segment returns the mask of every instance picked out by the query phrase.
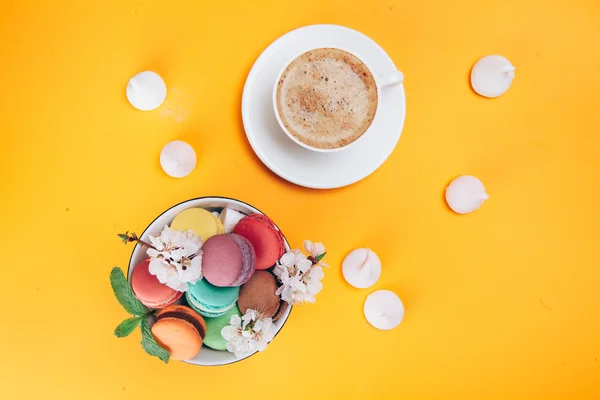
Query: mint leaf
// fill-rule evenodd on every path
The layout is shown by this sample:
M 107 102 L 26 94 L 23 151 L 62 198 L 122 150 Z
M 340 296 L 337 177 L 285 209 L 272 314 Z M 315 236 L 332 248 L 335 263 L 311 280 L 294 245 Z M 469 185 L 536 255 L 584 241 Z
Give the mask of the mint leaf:
M 324 257 L 325 257 L 326 253 L 327 252 L 323 253 L 317 256 L 316 259 L 317 262 L 321 261 Z
M 145 308 L 139 300 L 135 296 L 121 269 L 117 267 L 114 267 L 111 272 L 110 277 L 111 286 L 118 301 L 128 313 L 138 316 L 144 315 L 146 311 Z
M 142 340 L 141 344 L 144 349 L 149 355 L 159 357 L 163 362 L 168 363 L 170 357 L 169 352 L 158 345 L 154 338 L 152 334 L 148 323 L 147 318 L 143 318 L 141 324 Z
M 135 317 L 127 319 L 120 324 L 114 331 L 115 336 L 119 337 L 119 338 L 127 336 L 133 332 L 137 326 L 139 326 L 143 318 L 147 318 L 144 316 L 138 316 L 140 317 Z
M 125 244 L 129 243 L 128 242 L 128 232 L 124 234 L 118 234 L 118 236 L 122 241 Z

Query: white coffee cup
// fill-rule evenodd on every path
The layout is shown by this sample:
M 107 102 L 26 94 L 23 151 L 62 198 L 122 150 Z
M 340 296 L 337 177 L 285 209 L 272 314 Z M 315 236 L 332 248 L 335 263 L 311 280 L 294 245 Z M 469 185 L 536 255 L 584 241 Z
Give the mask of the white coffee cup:
M 286 63 L 278 74 L 274 84 L 273 92 L 272 96 L 275 115 L 280 126 L 287 136 L 297 144 L 305 148 L 316 152 L 327 153 L 332 153 L 346 149 L 354 145 L 367 135 L 373 133 L 373 128 L 374 122 L 378 115 L 382 99 L 381 93 L 383 89 L 403 82 L 404 76 L 402 72 L 397 70 L 380 75 L 376 74 L 373 69 L 362 57 L 351 51 L 341 48 L 325 47 L 321 47 L 303 51 L 292 58 Z M 277 95 L 279 83 L 283 74 L 290 64 L 299 57 L 308 52 L 324 48 L 341 50 L 354 56 L 360 60 L 367 68 L 375 80 L 377 91 L 377 106 L 373 120 L 365 132 L 354 141 L 344 146 L 330 149 L 319 148 L 311 146 L 301 141 L 291 134 L 285 126 L 278 111 Z

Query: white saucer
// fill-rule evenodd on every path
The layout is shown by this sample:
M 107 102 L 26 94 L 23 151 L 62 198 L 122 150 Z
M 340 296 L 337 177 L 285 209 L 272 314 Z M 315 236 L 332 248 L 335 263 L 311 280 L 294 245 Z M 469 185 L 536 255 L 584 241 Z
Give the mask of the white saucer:
M 371 128 L 375 130 L 351 148 L 334 153 L 318 153 L 305 149 L 292 141 L 282 130 L 278 123 L 273 109 L 272 92 L 277 75 L 286 62 L 301 52 L 320 47 L 334 47 L 343 49 L 357 54 L 366 61 L 376 74 L 383 75 L 397 69 L 391 59 L 383 49 L 371 39 L 363 34 L 349 28 L 335 25 L 313 25 L 294 30 L 282 36 L 265 49 L 253 66 L 246 80 L 242 100 L 242 114 L 244 127 L 249 141 L 256 154 L 268 168 L 287 181 L 310 188 L 324 189 L 342 187 L 362 180 L 380 167 L 393 151 L 400 137 L 405 118 L 406 108 L 404 88 L 402 84 L 383 89 L 380 110 Z

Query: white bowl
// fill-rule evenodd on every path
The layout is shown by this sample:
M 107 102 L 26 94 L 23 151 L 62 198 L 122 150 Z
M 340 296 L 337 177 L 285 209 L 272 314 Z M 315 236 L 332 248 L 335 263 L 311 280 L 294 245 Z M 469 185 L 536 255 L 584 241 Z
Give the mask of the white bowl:
M 229 198 L 219 197 L 203 197 L 185 201 L 170 208 L 158 216 L 144 231 L 140 236 L 143 241 L 149 241 L 149 236 L 159 233 L 163 229 L 165 225 L 170 225 L 175 216 L 185 209 L 196 207 L 207 209 L 211 211 L 219 210 L 226 207 L 236 210 L 245 214 L 257 213 L 263 214 L 261 211 L 248 204 L 241 201 Z M 238 358 L 234 354 L 227 351 L 217 351 L 204 346 L 197 356 L 184 362 L 192 364 L 204 366 L 214 366 L 231 364 L 245 359 L 257 353 L 253 353 L 243 358 Z M 136 265 L 146 257 L 146 249 L 137 243 L 133 250 L 130 260 L 128 270 L 128 279 L 130 279 Z M 274 323 L 276 330 L 276 335 L 282 329 L 289 316 L 292 307 L 290 305 L 281 318 Z M 286 251 L 290 250 L 289 244 L 284 236 Z

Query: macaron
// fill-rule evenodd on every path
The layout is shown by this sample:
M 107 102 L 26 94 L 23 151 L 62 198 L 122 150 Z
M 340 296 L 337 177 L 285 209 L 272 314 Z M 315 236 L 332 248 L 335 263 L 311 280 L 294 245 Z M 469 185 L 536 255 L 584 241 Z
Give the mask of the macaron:
M 180 305 L 172 305 L 159 311 L 156 315 L 156 321 L 152 327 L 151 331 L 157 343 L 170 353 L 170 358 L 174 360 L 186 360 L 195 357 L 199 352 L 206 334 L 207 328 L 206 323 L 203 318 L 188 307 Z
M 247 282 L 254 273 L 256 264 L 256 256 L 253 248 L 249 241 L 241 236 L 234 234 L 221 234 L 210 237 L 202 246 L 203 256 L 202 260 L 203 274 L 204 278 L 210 283 L 215 286 L 223 287 L 230 286 L 239 286 Z
M 205 279 L 201 279 L 194 284 L 189 285 L 188 291 L 186 293 L 186 299 L 191 308 L 200 314 L 205 317 L 218 317 L 223 315 L 228 312 L 231 308 L 235 306 L 240 291 L 240 287 L 218 287 L 211 284 Z
M 227 342 L 222 336 L 221 331 L 224 327 L 229 325 L 231 317 L 234 315 L 241 317 L 242 315 L 238 307 L 234 305 L 227 313 L 219 317 L 206 319 L 207 331 L 203 344 L 215 350 L 227 350 L 226 346 Z
M 273 317 L 278 311 L 280 304 L 280 297 L 275 294 L 277 287 L 274 275 L 266 271 L 256 271 L 248 282 L 241 286 L 239 294 L 238 306 L 243 315 L 249 309 L 253 309 L 268 317 Z
M 140 262 L 133 271 L 131 279 L 131 284 L 135 297 L 143 303 L 147 308 L 158 309 L 166 307 L 176 302 L 184 293 L 175 290 L 159 282 L 156 276 L 149 273 L 149 260 L 146 259 Z
M 277 312 L 272 318 L 272 319 L 274 322 L 280 319 L 285 313 L 288 308 L 289 307 L 290 307 L 289 303 L 285 302 L 286 301 L 281 301 L 280 306 Z
M 261 214 L 251 214 L 241 219 L 233 229 L 233 233 L 237 234 L 247 239 L 253 245 L 256 255 L 256 270 L 264 270 L 273 266 L 285 252 L 285 242 L 282 233 L 276 228 L 274 223 L 267 217 Z
M 217 234 L 221 234 L 225 233 L 225 229 L 223 224 L 218 215 L 216 215 L 213 213 L 212 213 L 215 218 L 215 222 L 217 225 Z
M 176 215 L 171 224 L 171 229 L 186 231 L 191 230 L 204 241 L 215 235 L 224 233 L 224 228 L 220 220 L 207 210 L 200 208 L 189 208 Z

